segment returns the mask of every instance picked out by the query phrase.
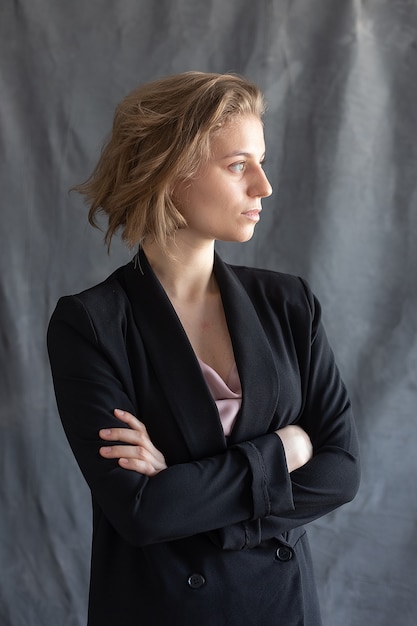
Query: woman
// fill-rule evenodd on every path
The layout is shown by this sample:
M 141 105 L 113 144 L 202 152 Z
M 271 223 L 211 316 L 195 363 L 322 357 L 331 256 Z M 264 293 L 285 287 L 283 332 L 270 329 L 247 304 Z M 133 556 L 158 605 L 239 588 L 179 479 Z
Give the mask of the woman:
M 354 498 L 359 483 L 358 446 L 349 401 L 321 323 L 319 304 L 303 279 L 270 271 L 228 266 L 215 254 L 214 240 L 242 242 L 250 239 L 261 214 L 261 200 L 273 192 L 262 167 L 265 150 L 261 119 L 265 105 L 257 87 L 237 76 L 189 72 L 144 85 L 126 97 L 116 111 L 112 134 L 90 179 L 77 189 L 91 202 L 90 223 L 101 210 L 108 217 L 107 244 L 119 228 L 126 243 L 140 247 L 132 262 L 116 270 L 106 281 L 80 294 L 60 299 L 48 330 L 48 344 L 58 407 L 70 445 L 93 495 L 93 538 L 88 626 L 148 626 L 319 625 L 321 621 L 304 525 Z

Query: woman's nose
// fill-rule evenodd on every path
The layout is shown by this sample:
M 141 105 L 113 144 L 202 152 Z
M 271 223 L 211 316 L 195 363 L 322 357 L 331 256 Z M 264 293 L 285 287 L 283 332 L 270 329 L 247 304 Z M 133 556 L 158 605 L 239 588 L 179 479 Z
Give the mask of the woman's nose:
M 264 198 L 270 196 L 272 193 L 272 187 L 262 167 L 259 167 L 253 180 L 250 189 L 250 195 L 257 197 Z

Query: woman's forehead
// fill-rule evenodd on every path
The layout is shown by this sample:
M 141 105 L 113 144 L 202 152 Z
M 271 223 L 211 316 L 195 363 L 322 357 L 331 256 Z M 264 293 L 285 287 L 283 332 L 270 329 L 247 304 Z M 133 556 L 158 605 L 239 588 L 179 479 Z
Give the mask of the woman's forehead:
M 230 158 L 236 156 L 253 156 L 257 157 L 265 152 L 265 146 L 263 126 L 261 120 L 257 117 L 253 115 L 247 115 L 234 117 L 213 134 L 211 141 L 211 151 L 213 158 L 218 159 Z

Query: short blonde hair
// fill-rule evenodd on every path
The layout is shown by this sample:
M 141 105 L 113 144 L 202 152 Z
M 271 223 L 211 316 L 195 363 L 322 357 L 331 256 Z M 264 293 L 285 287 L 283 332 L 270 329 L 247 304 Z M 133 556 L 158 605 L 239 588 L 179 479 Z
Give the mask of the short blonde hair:
M 118 229 L 122 229 L 122 239 L 131 247 L 141 243 L 147 237 L 153 238 L 162 249 L 166 249 L 167 239 L 173 236 L 176 230 L 186 226 L 186 222 L 176 206 L 173 191 L 176 184 L 191 178 L 210 157 L 210 140 L 212 132 L 235 116 L 251 114 L 261 118 L 265 109 L 263 97 L 259 88 L 244 78 L 234 74 L 218 74 L 193 71 L 166 77 L 141 86 L 126 96 L 116 108 L 111 135 L 104 146 L 99 160 L 90 178 L 73 188 L 84 195 L 90 205 L 89 222 L 97 227 L 97 213 L 102 212 L 108 217 L 108 226 L 105 236 L 107 247 Z

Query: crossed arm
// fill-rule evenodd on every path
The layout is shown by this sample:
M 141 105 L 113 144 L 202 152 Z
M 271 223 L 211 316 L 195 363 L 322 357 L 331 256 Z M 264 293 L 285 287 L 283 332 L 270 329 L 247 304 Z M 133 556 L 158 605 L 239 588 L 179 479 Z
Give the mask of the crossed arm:
M 120 467 L 151 477 L 167 468 L 164 456 L 153 444 L 149 437 L 145 425 L 130 413 L 119 409 L 114 409 L 114 416 L 130 427 L 127 429 L 123 427 L 119 428 L 103 429 L 99 431 L 99 437 L 105 441 L 120 442 L 120 445 L 105 445 L 100 448 L 100 454 L 106 459 L 117 459 Z M 286 460 L 289 473 L 305 465 L 313 456 L 313 449 L 311 441 L 307 433 L 300 427 L 296 425 L 290 425 L 275 431 L 281 439 L 285 452 Z
M 294 424 L 235 445 L 220 453 L 193 461 L 167 465 L 163 456 L 150 439 L 144 426 L 134 416 L 134 392 L 128 375 L 122 380 L 119 375 L 128 369 L 127 354 L 112 349 L 125 339 L 119 336 L 119 327 L 113 324 L 113 335 L 107 336 L 101 328 L 99 333 L 83 303 L 73 296 L 60 301 L 49 326 L 48 345 L 58 407 L 67 437 L 96 502 L 110 522 L 125 539 L 135 545 L 145 545 L 221 529 L 228 549 L 242 544 L 242 521 L 268 519 L 270 524 L 261 537 L 287 530 L 316 519 L 348 501 L 356 494 L 359 478 L 358 444 L 349 402 L 323 331 L 315 333 L 303 378 L 306 383 L 301 428 Z M 107 407 L 123 407 L 124 411 L 116 411 L 110 420 Z M 174 506 L 179 515 L 170 515 Z M 313 457 L 311 441 L 315 444 Z

